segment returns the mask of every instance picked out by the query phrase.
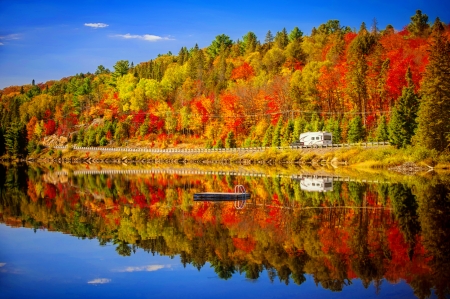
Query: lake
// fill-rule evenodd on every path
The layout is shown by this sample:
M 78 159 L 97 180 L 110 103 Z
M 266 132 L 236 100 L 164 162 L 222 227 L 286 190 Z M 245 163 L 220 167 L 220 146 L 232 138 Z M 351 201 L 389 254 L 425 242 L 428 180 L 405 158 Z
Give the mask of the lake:
M 0 165 L 0 298 L 99 298 L 180 298 L 246 298 L 250 297 L 269 298 L 449 298 L 450 292 L 450 177 L 446 175 L 401 176 L 397 174 L 351 173 L 343 170 L 235 168 L 231 166 L 187 167 L 69 165 L 54 166 L 21 165 Z M 234 192 L 235 185 L 243 185 L 251 197 L 243 202 L 193 201 L 194 194 L 201 192 Z

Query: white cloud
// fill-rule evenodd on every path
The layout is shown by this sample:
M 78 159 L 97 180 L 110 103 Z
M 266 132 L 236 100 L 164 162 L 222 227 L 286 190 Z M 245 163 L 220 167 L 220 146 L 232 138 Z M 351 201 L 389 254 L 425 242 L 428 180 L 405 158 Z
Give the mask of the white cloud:
M 132 35 L 128 33 L 126 34 L 119 34 L 114 36 L 126 39 L 139 39 L 152 42 L 164 40 L 171 40 L 170 38 L 147 34 L 141 35 Z
M 87 282 L 89 284 L 105 284 L 110 282 L 111 280 L 112 279 L 102 278 L 98 278 Z
M 14 40 L 19 39 L 19 34 L 11 34 L 4 36 L 0 36 L 0 40 Z
M 117 270 L 117 272 L 143 272 L 141 271 L 151 272 L 159 270 L 164 268 L 168 268 L 171 266 L 159 265 L 148 265 L 144 266 L 132 267 L 127 267 L 123 269 Z
M 88 27 L 95 28 L 95 29 L 108 27 L 110 25 L 103 23 L 85 23 L 84 25 Z
M 0 46 L 3 46 L 4 44 L 0 42 Z
M 0 267 L 2 267 L 6 265 L 6 263 L 0 263 Z M 0 42 L 0 44 L 1 44 L 1 43 Z

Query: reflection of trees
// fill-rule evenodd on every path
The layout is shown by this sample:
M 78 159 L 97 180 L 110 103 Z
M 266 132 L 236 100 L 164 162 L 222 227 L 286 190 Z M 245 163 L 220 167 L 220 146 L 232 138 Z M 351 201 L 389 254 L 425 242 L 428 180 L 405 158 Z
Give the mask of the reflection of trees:
M 213 267 L 216 273 L 218 274 L 219 278 L 225 279 L 226 280 L 232 277 L 232 273 L 233 275 L 235 271 L 235 268 L 231 260 L 224 260 L 226 261 L 221 260 L 216 257 L 216 258 L 210 261 L 211 267 Z
M 132 250 L 131 246 L 127 243 L 123 241 L 119 240 L 115 240 L 114 243 L 116 246 L 117 244 L 116 251 L 117 253 L 122 256 L 131 256 L 131 252 Z
M 105 175 L 72 177 L 65 183 L 44 181 L 38 168 L 8 168 L 0 166 L 0 195 L 2 219 L 17 219 L 17 224 L 38 228 L 44 226 L 49 229 L 61 231 L 85 238 L 98 238 L 101 246 L 113 241 L 119 255 L 130 256 L 138 247 L 150 253 L 171 256 L 179 255 L 182 265 L 190 264 L 199 269 L 209 263 L 221 279 L 229 279 L 235 272 L 244 273 L 248 279 L 257 279 L 265 269 L 271 281 L 292 282 L 301 285 L 305 280 L 305 274 L 312 274 L 316 283 L 329 290 L 340 291 L 356 277 L 360 278 L 366 287 L 372 282 L 379 287 L 383 278 L 395 282 L 402 278 L 409 281 L 419 299 L 428 297 L 432 288 L 436 288 L 441 297 L 448 292 L 448 240 L 445 235 L 449 230 L 448 216 L 450 215 L 448 191 L 445 183 L 426 184 L 418 180 L 414 192 L 405 184 L 380 184 L 372 187 L 361 183 L 334 182 L 333 192 L 318 193 L 301 191 L 298 181 L 283 178 L 245 178 L 244 183 L 252 193 L 252 201 L 242 210 L 233 209 L 233 204 L 192 203 L 192 194 L 198 191 L 227 190 L 236 184 L 239 178 L 231 176 L 181 177 L 174 178 L 166 174 L 129 178 L 122 176 L 115 178 Z M 380 208 L 384 205 L 393 208 L 393 213 Z M 356 210 L 345 206 L 360 206 Z
M 450 292 L 450 230 L 450 181 L 439 181 L 433 180 L 431 183 L 419 182 L 423 184 L 416 185 L 418 202 L 418 210 L 419 220 L 422 230 L 423 242 L 425 249 L 432 258 L 430 265 L 432 270 L 431 281 L 439 298 L 445 298 Z M 416 295 L 420 298 L 424 298 L 430 295 L 429 280 L 424 280 L 420 279 L 412 283 Z
M 27 188 L 26 177 L 26 173 L 27 167 L 24 165 L 20 165 L 17 167 L 6 167 L 0 164 L 0 198 L 2 206 L 6 207 L 15 215 L 21 215 L 21 207 L 22 201 L 27 201 L 26 188 Z
M 370 256 L 377 252 L 375 252 L 369 248 L 369 237 L 370 231 L 369 227 L 370 223 L 369 210 L 365 209 L 362 209 L 358 211 L 357 219 L 356 217 L 357 222 L 354 227 L 355 231 L 353 235 L 353 248 L 355 248 L 354 254 L 352 258 L 352 267 L 362 282 L 365 288 L 366 288 L 370 285 L 371 281 L 375 281 L 382 278 L 384 273 L 382 256 L 379 254 L 375 254 L 375 258 Z
M 256 263 L 252 262 L 248 262 L 243 265 L 241 269 L 244 272 L 247 279 L 250 279 L 254 280 L 259 278 L 260 274 L 263 270 L 263 268 L 261 264 Z M 280 280 L 282 280 L 281 277 Z M 278 275 L 280 274 L 279 272 Z
M 409 246 L 408 255 L 411 260 L 414 254 L 414 250 L 416 243 L 416 237 L 420 230 L 420 226 L 417 217 L 417 204 L 415 196 L 412 194 L 411 189 L 406 186 L 402 184 L 392 184 L 389 188 L 389 195 L 394 211 L 396 217 L 398 221 L 404 235 L 405 240 Z

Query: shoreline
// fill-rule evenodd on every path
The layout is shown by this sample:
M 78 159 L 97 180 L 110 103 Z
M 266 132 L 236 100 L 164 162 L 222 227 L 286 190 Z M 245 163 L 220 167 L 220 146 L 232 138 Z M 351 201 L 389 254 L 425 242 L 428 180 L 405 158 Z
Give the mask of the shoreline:
M 269 167 L 276 165 L 315 165 L 319 166 L 328 165 L 332 167 L 344 166 L 353 168 L 372 169 L 383 169 L 388 170 L 395 167 L 400 167 L 405 164 L 410 168 L 415 167 L 421 170 L 450 169 L 450 158 L 448 153 L 439 153 L 419 148 L 397 149 L 391 146 L 386 145 L 374 147 L 356 147 L 340 148 L 334 147 L 294 149 L 284 149 L 270 148 L 253 150 L 249 149 L 242 150 L 236 149 L 225 151 L 206 151 L 202 149 L 181 150 L 173 149 L 165 152 L 161 152 L 117 151 L 108 151 L 92 148 L 92 150 L 81 150 L 69 148 L 61 149 L 48 148 L 37 154 L 32 154 L 22 159 L 14 159 L 10 157 L 2 157 L 0 161 L 33 162 L 45 163 L 94 164 L 125 164 L 130 163 L 153 164 L 183 164 L 218 165 L 222 164 L 233 165 L 258 165 Z

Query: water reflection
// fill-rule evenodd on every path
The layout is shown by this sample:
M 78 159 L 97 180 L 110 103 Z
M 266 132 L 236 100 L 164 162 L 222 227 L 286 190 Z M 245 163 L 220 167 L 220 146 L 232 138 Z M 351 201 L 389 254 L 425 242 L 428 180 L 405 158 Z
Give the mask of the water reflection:
M 250 280 L 258 279 L 264 270 L 272 281 L 278 279 L 286 284 L 293 283 L 300 285 L 306 280 L 305 275 L 312 275 L 316 284 L 333 291 L 342 291 L 358 277 L 366 288 L 370 283 L 381 289 L 383 279 L 393 284 L 405 279 L 418 298 L 428 298 L 434 290 L 440 299 L 449 294 L 450 280 L 450 242 L 448 236 L 450 229 L 449 177 L 410 178 L 406 184 L 397 182 L 370 184 L 354 181 L 344 182 L 330 178 L 313 177 L 300 179 L 276 176 L 251 176 L 144 173 L 137 175 L 108 173 L 100 174 L 43 171 L 36 167 L 8 167 L 0 165 L 0 220 L 10 226 L 22 226 L 35 229 L 44 228 L 84 238 L 97 238 L 101 245 L 112 243 L 119 255 L 130 256 L 139 248 L 149 252 L 170 256 L 179 255 L 184 266 L 190 264 L 200 269 L 208 262 L 220 278 L 228 279 L 235 273 L 242 273 Z M 234 192 L 234 185 L 242 185 L 251 192 L 251 199 L 239 210 L 234 202 L 193 202 L 194 193 L 218 191 Z
M 333 179 L 330 177 L 317 177 L 314 176 L 310 177 L 305 177 L 301 178 L 300 185 L 301 189 L 306 191 L 315 192 L 324 192 L 333 191 Z

